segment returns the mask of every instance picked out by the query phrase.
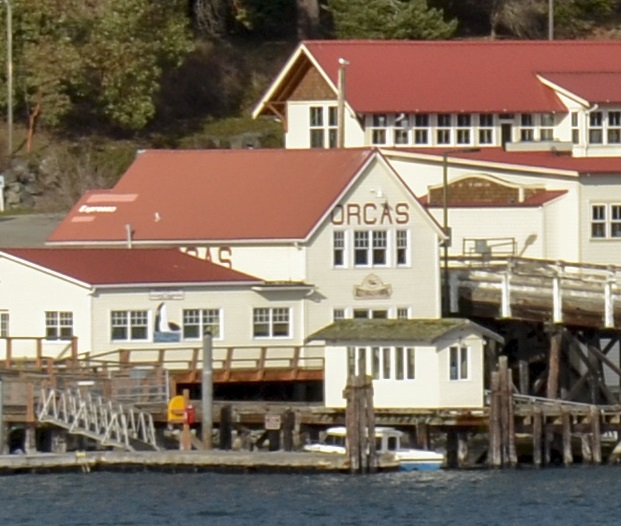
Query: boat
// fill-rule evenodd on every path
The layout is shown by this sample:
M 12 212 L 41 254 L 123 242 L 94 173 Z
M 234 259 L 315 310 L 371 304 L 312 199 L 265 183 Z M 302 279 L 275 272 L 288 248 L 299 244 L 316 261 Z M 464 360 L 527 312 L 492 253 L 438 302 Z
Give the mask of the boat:
M 375 427 L 376 451 L 378 455 L 390 454 L 398 461 L 400 470 L 404 471 L 423 470 L 433 470 L 440 469 L 444 463 L 445 457 L 442 453 L 420 449 L 401 448 L 401 440 L 405 433 L 394 428 L 388 427 Z M 344 455 L 347 453 L 346 444 L 347 429 L 343 426 L 327 428 L 324 440 L 320 442 L 304 445 L 304 451 L 331 454 L 340 454 Z

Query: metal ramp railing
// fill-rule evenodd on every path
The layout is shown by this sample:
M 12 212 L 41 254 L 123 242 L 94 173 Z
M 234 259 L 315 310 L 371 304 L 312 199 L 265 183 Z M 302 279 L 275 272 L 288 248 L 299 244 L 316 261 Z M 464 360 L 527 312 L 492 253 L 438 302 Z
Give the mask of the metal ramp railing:
M 50 423 L 65 429 L 70 433 L 85 436 L 103 445 L 133 451 L 137 449 L 146 449 L 159 450 L 156 441 L 153 419 L 151 415 L 128 405 L 124 405 L 105 400 L 101 397 L 96 397 L 88 393 L 84 395 L 78 390 L 60 390 L 52 388 L 43 388 L 40 393 L 37 409 L 37 418 L 39 422 Z

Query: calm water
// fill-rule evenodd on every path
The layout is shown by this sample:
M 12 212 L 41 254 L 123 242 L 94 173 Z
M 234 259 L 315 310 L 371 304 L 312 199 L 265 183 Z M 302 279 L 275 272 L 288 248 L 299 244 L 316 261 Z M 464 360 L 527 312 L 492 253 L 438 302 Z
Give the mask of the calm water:
M 340 475 L 214 474 L 111 473 L 22 475 L 0 477 L 0 525 L 150 525 L 185 526 L 201 524 L 212 525 L 363 525 L 367 524 L 414 525 L 561 525 L 565 526 L 616 525 L 621 521 L 621 467 L 576 467 L 567 469 L 503 471 L 444 471 L 432 473 L 396 473 L 362 477 Z

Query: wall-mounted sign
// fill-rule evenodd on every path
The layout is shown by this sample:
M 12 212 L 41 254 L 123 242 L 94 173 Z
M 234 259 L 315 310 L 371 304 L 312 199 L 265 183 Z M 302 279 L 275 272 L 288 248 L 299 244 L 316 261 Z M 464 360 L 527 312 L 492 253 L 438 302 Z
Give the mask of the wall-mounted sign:
M 391 297 L 392 293 L 392 286 L 383 283 L 383 282 L 376 274 L 370 274 L 365 277 L 360 285 L 354 285 L 353 291 L 355 299 L 386 299 Z
M 152 301 L 184 300 L 184 290 L 151 290 L 149 293 L 149 299 Z
M 370 203 L 348 203 L 344 205 L 336 205 L 332 211 L 331 216 L 331 220 L 332 224 L 337 225 L 360 226 L 365 225 L 370 226 L 372 225 L 385 226 L 396 224 L 400 225 L 407 224 L 410 219 L 408 202 L 398 202 L 394 207 L 387 203 Z

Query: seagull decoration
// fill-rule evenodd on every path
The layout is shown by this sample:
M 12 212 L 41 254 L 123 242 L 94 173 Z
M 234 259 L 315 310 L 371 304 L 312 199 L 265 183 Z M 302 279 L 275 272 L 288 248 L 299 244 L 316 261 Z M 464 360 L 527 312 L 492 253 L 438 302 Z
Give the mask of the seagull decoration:
M 170 322 L 168 319 L 166 304 L 163 302 L 158 305 L 156 312 L 154 338 L 154 342 L 176 342 L 181 340 L 181 329 L 180 325 L 174 322 Z

